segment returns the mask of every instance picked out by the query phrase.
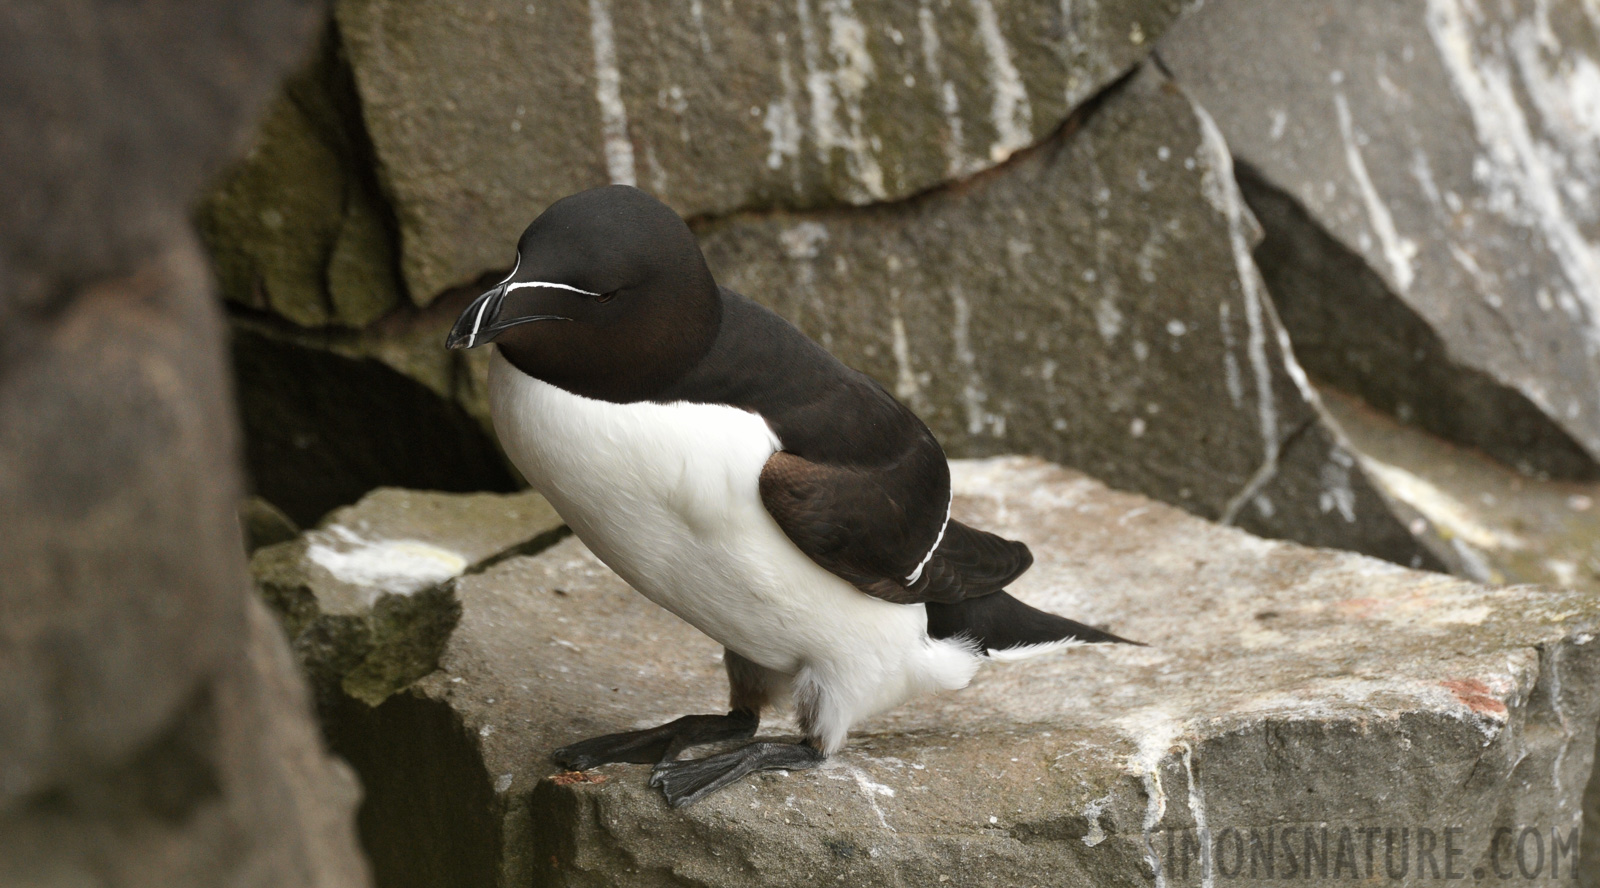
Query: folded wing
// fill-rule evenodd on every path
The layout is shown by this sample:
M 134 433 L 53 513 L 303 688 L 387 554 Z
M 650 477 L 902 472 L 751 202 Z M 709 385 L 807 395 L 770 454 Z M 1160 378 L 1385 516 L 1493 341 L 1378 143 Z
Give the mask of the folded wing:
M 943 475 L 943 490 L 905 489 L 909 483 L 891 465 L 866 468 L 820 464 L 788 452 L 778 452 L 768 460 L 759 483 L 765 507 L 792 542 L 815 562 L 870 595 L 898 603 L 953 602 L 997 592 L 1031 566 L 1032 556 L 1026 546 L 948 519 L 949 479 Z

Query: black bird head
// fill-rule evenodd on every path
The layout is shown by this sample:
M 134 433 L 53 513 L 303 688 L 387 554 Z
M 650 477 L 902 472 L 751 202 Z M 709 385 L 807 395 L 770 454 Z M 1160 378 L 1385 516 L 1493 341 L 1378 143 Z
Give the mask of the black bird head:
M 721 306 L 716 285 L 691 230 L 671 208 L 636 187 L 613 185 L 584 191 L 555 202 L 528 226 L 518 242 L 516 263 L 509 277 L 473 301 L 458 319 L 446 340 L 446 348 L 471 348 L 495 341 L 505 358 L 523 372 L 581 395 L 621 401 L 643 399 L 677 379 L 707 352 L 720 324 Z

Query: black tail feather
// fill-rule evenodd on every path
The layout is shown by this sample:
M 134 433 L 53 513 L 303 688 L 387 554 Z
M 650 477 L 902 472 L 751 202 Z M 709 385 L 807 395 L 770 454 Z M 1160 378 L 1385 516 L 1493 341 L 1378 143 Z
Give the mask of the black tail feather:
M 991 594 L 947 604 L 931 602 L 926 604 L 929 636 L 936 639 L 964 636 L 973 639 L 986 651 L 996 651 L 1031 645 L 1071 640 L 1093 643 L 1123 643 L 1144 646 L 1141 642 L 1131 641 L 1106 631 L 1033 608 L 1001 590 Z

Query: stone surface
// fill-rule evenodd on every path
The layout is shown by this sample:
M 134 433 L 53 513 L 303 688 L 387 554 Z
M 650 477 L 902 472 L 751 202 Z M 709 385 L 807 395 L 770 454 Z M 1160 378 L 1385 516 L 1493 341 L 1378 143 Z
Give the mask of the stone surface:
M 1406 564 L 1440 566 L 1439 544 L 1413 536 L 1321 418 L 1314 394 L 1294 361 L 1249 254 L 1256 229 L 1233 184 L 1228 151 L 1203 113 L 1154 69 L 1147 69 L 1102 97 L 1058 139 L 1015 158 L 996 175 L 900 204 L 807 213 L 737 215 L 700 227 L 701 243 L 718 281 L 776 309 L 841 358 L 879 379 L 929 423 L 951 454 L 968 456 L 1021 451 L 1052 458 L 1104 480 L 1270 536 L 1362 551 Z
M 461 613 L 454 587 L 456 579 L 518 551 L 542 549 L 565 533 L 560 519 L 540 495 L 448 494 L 379 488 L 355 505 L 335 511 L 322 526 L 293 540 L 256 551 L 250 568 L 264 597 L 281 618 L 296 653 L 324 704 L 343 693 L 374 706 L 432 670 Z
M 238 303 L 270 313 L 302 326 L 364 327 L 402 300 L 392 214 L 381 197 L 350 73 L 330 27 L 312 61 L 289 81 L 266 113 L 249 153 L 232 166 L 207 194 L 195 216 L 214 262 L 222 292 Z
M 262 497 L 252 496 L 246 498 L 239 507 L 239 521 L 247 553 L 252 553 L 259 548 L 292 540 L 300 534 L 300 528 L 280 510 Z
M 363 828 L 384 885 L 748 885 L 895 884 L 1009 885 L 1208 884 L 1241 870 L 1232 837 L 1275 830 L 1277 879 L 1294 863 L 1299 881 L 1385 880 L 1382 829 L 1430 830 L 1440 873 L 1492 867 L 1495 829 L 1528 826 L 1562 839 L 1561 878 L 1569 878 L 1578 850 L 1574 840 L 1600 718 L 1600 603 L 1591 595 L 1532 587 L 1489 588 L 1349 554 L 1256 539 L 1031 459 L 956 463 L 956 515 L 1031 544 L 1037 564 L 1013 589 L 1020 598 L 1148 642 L 1149 648 L 1094 647 L 984 669 L 968 690 L 918 701 L 862 724 L 850 745 L 820 771 L 757 776 L 688 809 L 668 810 L 640 765 L 608 765 L 582 781 L 550 779 L 549 750 L 574 739 L 724 707 L 726 690 L 716 644 L 629 590 L 574 539 L 459 581 L 464 614 L 436 673 L 375 709 L 356 706 L 330 728 L 382 806 L 364 811 Z M 1207 834 L 1219 868 L 1204 880 L 1194 847 Z M 1317 845 L 1327 827 L 1326 857 L 1305 877 L 1307 834 Z M 1409 884 L 1420 884 L 1417 844 L 1408 844 Z M 1377 859 L 1366 857 L 1362 829 L 1376 829 Z M 778 721 L 765 734 L 793 734 L 793 723 Z M 1444 857 L 1446 834 L 1460 853 Z
M 1600 184 L 1600 14 L 1592 4 L 1536 2 L 1497 4 L 1450 0 L 1407 3 L 1224 0 L 1207 4 L 1166 35 L 1160 57 L 1215 118 L 1241 164 L 1241 185 L 1268 232 L 1258 257 L 1299 355 L 1313 373 L 1451 439 L 1476 446 L 1513 465 L 1564 476 L 1594 477 L 1600 467 L 1600 204 L 1593 197 Z
M 328 759 L 312 723 L 303 686 L 274 626 L 250 596 L 236 511 L 240 496 L 235 427 L 220 309 L 186 216 L 199 185 L 230 155 L 316 25 L 316 5 L 288 0 L 222 4 L 171 0 L 113 3 L 0 1 L 0 283 L 0 633 L 0 884 L 13 885 L 198 886 L 361 886 L 368 876 L 351 834 L 356 792 L 347 770 Z
M 8 196 L 0 216 L 0 279 L 6 281 L 0 316 L 7 330 L 31 330 L 67 290 L 123 273 L 165 251 L 204 180 L 242 150 L 244 137 L 285 70 L 305 47 L 319 7 L 308 0 L 216 4 L 193 0 L 176 0 L 107 7 L 93 0 L 7 0 L 0 9 L 6 23 L 0 47 L 0 183 Z M 166 52 L 131 51 L 160 45 Z
M 1455 551 L 1463 574 L 1483 582 L 1541 583 L 1600 594 L 1600 483 L 1541 479 L 1525 475 L 1476 451 L 1441 439 L 1334 390 L 1323 390 L 1324 403 L 1350 440 L 1369 476 L 1394 498 L 1413 507 Z
M 465 5 L 342 0 L 336 4 L 338 25 L 354 69 L 364 119 L 401 232 L 404 279 L 417 303 L 511 263 L 514 238 L 549 202 L 584 188 L 616 180 L 645 187 L 689 217 L 750 208 L 865 203 L 903 197 L 987 167 L 1054 130 L 1070 109 L 1137 63 L 1184 5 L 1180 0 L 1098 0 L 1062 5 L 986 0 L 800 0 L 783 6 L 756 1 L 659 4 L 635 0 L 565 0 L 536 3 L 502 0 Z
M 182 703 L 172 721 L 125 762 L 82 768 L 65 787 L 0 811 L 0 885 L 96 885 L 159 888 L 229 884 L 257 886 L 358 886 L 368 884 L 367 866 L 357 850 L 353 810 L 361 794 L 354 776 L 344 763 L 328 758 L 311 714 L 306 691 L 275 621 L 261 604 L 243 596 L 245 615 L 238 646 L 208 682 Z

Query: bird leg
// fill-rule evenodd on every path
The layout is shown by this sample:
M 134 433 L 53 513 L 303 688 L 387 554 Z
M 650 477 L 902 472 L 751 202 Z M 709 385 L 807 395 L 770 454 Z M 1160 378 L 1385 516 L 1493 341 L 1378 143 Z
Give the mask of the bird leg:
M 649 764 L 676 760 L 683 751 L 696 745 L 753 738 L 759 724 L 759 714 L 771 701 L 774 692 L 785 678 L 748 660 L 731 650 L 725 650 L 724 664 L 730 683 L 730 712 L 726 715 L 690 715 L 654 728 L 591 738 L 556 750 L 551 757 L 558 764 L 573 770 L 586 770 L 612 761 Z
M 613 762 L 646 763 L 671 762 L 686 749 L 698 745 L 753 737 L 759 724 L 757 712 L 737 709 L 725 715 L 689 715 L 659 726 L 642 730 L 605 735 L 584 740 L 555 750 L 551 756 L 555 763 L 571 770 L 585 770 Z
M 758 770 L 801 770 L 816 767 L 824 761 L 825 753 L 808 743 L 792 744 L 788 743 L 756 742 L 733 751 L 700 759 L 683 761 L 661 761 L 652 771 L 651 785 L 660 786 L 669 804 L 675 808 L 690 804 Z
M 759 770 L 802 770 L 818 767 L 826 758 L 825 749 L 838 748 L 844 737 L 831 737 L 827 731 L 818 729 L 826 698 L 823 687 L 807 674 L 802 674 L 797 684 L 791 685 L 797 712 L 805 740 L 801 743 L 754 742 L 738 749 L 696 760 L 659 762 L 653 769 L 650 784 L 661 788 L 671 807 L 684 807 Z M 777 687 L 791 684 L 791 678 L 766 670 L 730 652 L 726 661 L 732 692 L 733 705 L 765 705 Z

